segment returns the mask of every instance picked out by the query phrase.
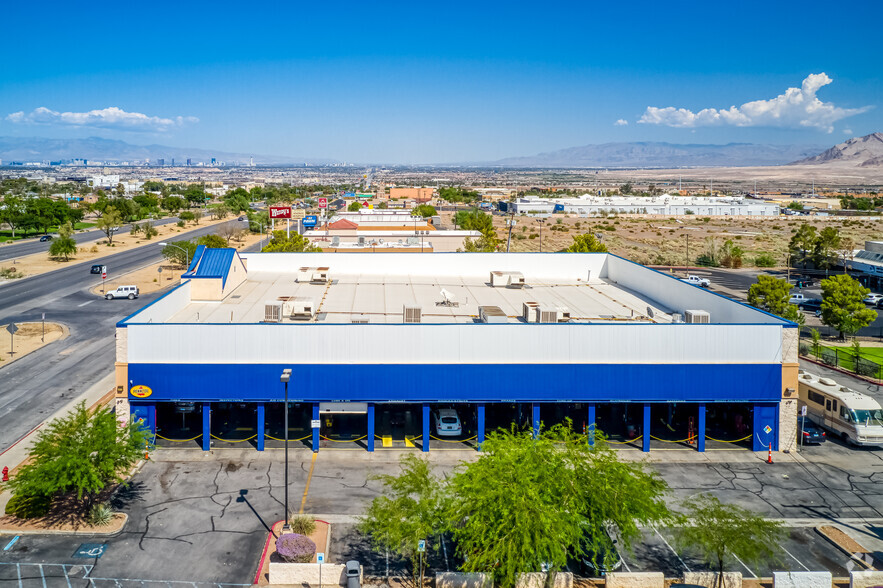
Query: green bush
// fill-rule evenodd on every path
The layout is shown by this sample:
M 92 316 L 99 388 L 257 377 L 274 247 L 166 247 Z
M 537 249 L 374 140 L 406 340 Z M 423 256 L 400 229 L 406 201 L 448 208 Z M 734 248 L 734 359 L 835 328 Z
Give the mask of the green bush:
M 182 220 L 180 220 L 176 223 L 178 227 L 183 227 L 185 226 L 185 222 Z
M 8 502 L 5 509 L 5 514 L 17 517 L 23 519 L 39 518 L 48 514 L 51 504 L 51 497 L 42 495 L 30 496 L 19 494 L 15 494 Z
M 90 511 L 88 517 L 88 522 L 94 526 L 104 526 L 109 524 L 113 518 L 113 511 L 111 507 L 108 503 L 102 503 L 98 504 L 95 504 Z
M 811 349 L 809 345 L 802 342 L 799 346 L 799 354 L 805 356 L 810 355 L 810 353 Z
M 823 349 L 821 355 L 821 359 L 826 365 L 835 366 L 837 365 L 837 357 L 836 352 L 829 349 Z
M 290 518 L 289 522 L 293 533 L 295 533 L 308 536 L 314 532 L 316 528 L 316 523 L 313 518 L 305 515 L 295 515 Z
M 759 253 L 755 259 L 755 267 L 775 267 L 775 259 L 768 253 Z
M 855 373 L 862 376 L 869 377 L 876 377 L 880 370 L 880 366 L 876 363 L 860 357 L 855 363 Z

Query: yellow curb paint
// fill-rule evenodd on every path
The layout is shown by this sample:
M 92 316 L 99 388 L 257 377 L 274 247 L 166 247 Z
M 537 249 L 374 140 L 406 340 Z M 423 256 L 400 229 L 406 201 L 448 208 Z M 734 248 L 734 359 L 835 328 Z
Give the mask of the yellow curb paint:
M 299 514 L 303 514 L 308 493 L 318 454 L 318 452 L 314 452 L 312 455 L 311 464 L 306 483 L 305 488 L 299 510 Z

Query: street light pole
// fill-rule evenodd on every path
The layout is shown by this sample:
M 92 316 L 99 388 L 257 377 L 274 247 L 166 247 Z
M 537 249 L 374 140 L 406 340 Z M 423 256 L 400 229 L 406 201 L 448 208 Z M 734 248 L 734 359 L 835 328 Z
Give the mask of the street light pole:
M 291 532 L 289 508 L 288 505 L 289 481 L 289 461 L 288 456 L 289 434 L 288 411 L 288 385 L 291 373 L 291 369 L 287 368 L 283 370 L 280 380 L 284 385 L 284 438 L 285 442 L 284 457 L 285 464 L 284 471 L 284 509 L 285 517 L 282 532 Z
M 189 268 L 189 251 L 182 247 L 175 245 L 171 243 L 162 242 L 158 244 L 161 246 L 171 246 L 185 252 L 185 268 Z

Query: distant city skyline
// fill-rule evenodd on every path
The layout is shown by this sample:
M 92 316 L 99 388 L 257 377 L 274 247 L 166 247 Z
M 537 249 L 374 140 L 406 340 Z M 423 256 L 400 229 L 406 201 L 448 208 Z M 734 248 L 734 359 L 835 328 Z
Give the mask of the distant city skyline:
M 676 11 L 654 3 L 549 5 L 455 2 L 432 8 L 412 3 L 252 6 L 221 2 L 151 3 L 148 16 L 143 7 L 104 3 L 48 5 L 36 27 L 13 27 L 0 39 L 4 69 L 0 79 L 0 136 L 65 138 L 104 137 L 141 145 L 158 144 L 225 151 L 370 163 L 450 163 L 494 160 L 607 142 L 833 144 L 883 129 L 883 84 L 876 27 L 883 13 L 883 4 L 869 2 L 842 8 L 811 1 L 798 3 L 679 4 Z M 20 4 L 6 7 L 7 22 L 28 22 L 30 9 Z

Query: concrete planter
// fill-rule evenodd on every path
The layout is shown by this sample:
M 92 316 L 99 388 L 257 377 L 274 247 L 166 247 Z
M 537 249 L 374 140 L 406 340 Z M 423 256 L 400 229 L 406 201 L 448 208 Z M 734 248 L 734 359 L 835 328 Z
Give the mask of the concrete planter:
M 493 588 L 493 579 L 491 574 L 487 573 L 473 573 L 445 572 L 435 574 L 435 588 Z
M 704 586 L 707 588 L 714 588 L 716 585 L 718 574 L 714 572 L 693 572 L 684 574 L 684 583 Z M 722 576 L 721 588 L 742 588 L 742 574 L 738 572 L 724 572 Z
M 516 584 L 516 588 L 545 588 L 547 574 L 543 572 L 533 572 L 529 573 L 523 573 L 519 575 Z M 569 572 L 559 572 L 555 575 L 554 584 L 554 588 L 573 588 L 573 574 Z
M 321 564 L 321 586 L 320 582 L 320 565 L 315 563 L 284 563 L 270 562 L 269 567 L 269 584 L 285 584 L 302 585 L 306 584 L 314 588 L 346 586 L 345 564 Z
M 773 588 L 831 588 L 833 580 L 831 572 L 773 572 Z
M 611 572 L 606 575 L 606 588 L 664 588 L 665 582 L 664 574 L 661 572 L 643 572 L 637 573 Z

